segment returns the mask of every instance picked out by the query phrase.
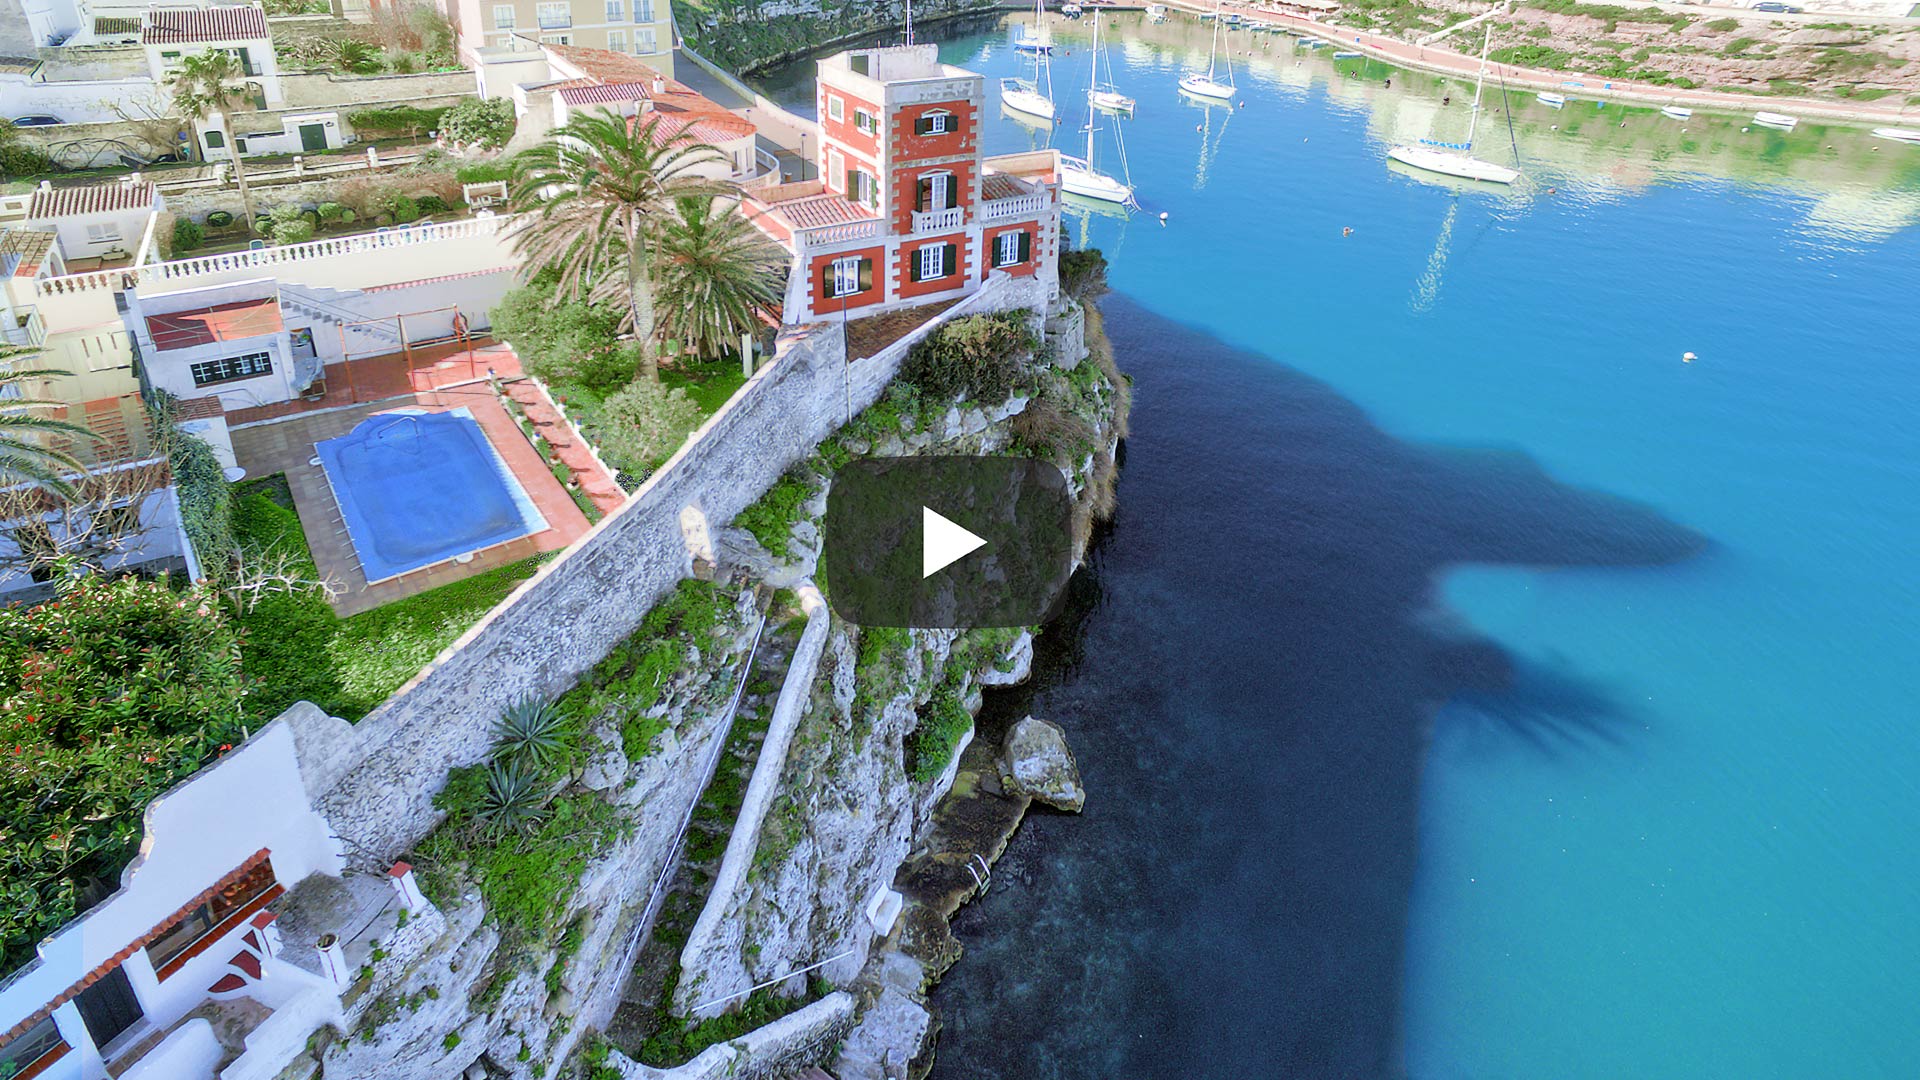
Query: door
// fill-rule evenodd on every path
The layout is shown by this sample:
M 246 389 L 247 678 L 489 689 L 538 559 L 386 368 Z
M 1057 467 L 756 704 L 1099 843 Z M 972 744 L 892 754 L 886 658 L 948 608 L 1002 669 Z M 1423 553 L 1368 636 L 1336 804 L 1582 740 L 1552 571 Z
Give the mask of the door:
M 327 143 L 324 124 L 303 124 L 298 128 L 303 151 L 321 151 L 327 149 Z
M 104 1048 L 116 1037 L 139 1021 L 143 1014 L 124 969 L 118 965 L 76 997 L 76 1005 L 96 1048 Z

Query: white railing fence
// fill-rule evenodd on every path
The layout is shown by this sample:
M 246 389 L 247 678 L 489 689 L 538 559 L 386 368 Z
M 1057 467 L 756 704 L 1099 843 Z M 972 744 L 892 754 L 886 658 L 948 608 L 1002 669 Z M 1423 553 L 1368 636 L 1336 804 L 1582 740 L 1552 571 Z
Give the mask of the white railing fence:
M 965 223 L 965 208 L 957 206 L 940 210 L 928 211 L 915 211 L 912 216 L 912 227 L 915 234 L 952 231 L 961 228 Z

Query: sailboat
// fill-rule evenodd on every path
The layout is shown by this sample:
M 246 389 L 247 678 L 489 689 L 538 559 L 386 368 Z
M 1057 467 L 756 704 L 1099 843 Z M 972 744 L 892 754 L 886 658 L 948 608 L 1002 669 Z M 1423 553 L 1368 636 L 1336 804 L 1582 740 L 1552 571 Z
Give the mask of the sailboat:
M 1035 22 L 1031 37 L 1023 37 L 1013 43 L 1013 48 L 1017 51 L 1038 54 L 1051 54 L 1053 48 L 1050 32 L 1045 21 L 1044 0 L 1036 0 L 1035 9 Z
M 1119 92 L 1113 80 L 1110 56 L 1101 46 L 1099 32 L 1099 10 L 1094 11 L 1093 51 L 1093 80 L 1087 96 L 1093 106 L 1115 112 L 1132 114 L 1136 106 L 1136 100 Z M 1106 79 L 1103 83 L 1099 77 L 1102 58 L 1106 59 Z
M 1210 48 L 1208 69 L 1204 75 L 1196 72 L 1185 75 L 1179 80 L 1179 87 L 1184 92 L 1201 97 L 1225 100 L 1230 100 L 1237 91 L 1232 82 L 1231 62 L 1230 57 L 1226 60 L 1225 84 L 1216 80 L 1216 65 L 1218 57 L 1221 20 L 1215 17 L 1213 37 Z
M 1044 0 L 1035 0 L 1036 36 L 1033 40 L 1034 74 L 1032 79 L 1006 78 L 1001 80 L 1001 96 L 1003 105 L 1016 112 L 1052 123 L 1056 114 L 1053 100 L 1049 56 L 1052 50 L 1051 35 L 1045 20 Z
M 1095 61 L 1088 93 L 1089 101 L 1085 158 L 1061 155 L 1062 186 L 1066 192 L 1104 201 L 1125 204 L 1135 200 L 1131 184 L 1099 171 L 1095 165 L 1095 142 L 1099 112 L 1093 97 L 1098 87 L 1099 15 L 1097 10 L 1094 14 L 1094 45 Z M 1120 151 L 1124 168 L 1124 146 Z
M 1475 158 L 1470 153 L 1479 113 L 1492 31 L 1490 25 L 1484 41 L 1467 141 L 1462 144 L 1399 145 L 1389 149 L 1388 157 L 1413 167 L 1460 178 L 1510 185 L 1521 176 L 1517 170 Z

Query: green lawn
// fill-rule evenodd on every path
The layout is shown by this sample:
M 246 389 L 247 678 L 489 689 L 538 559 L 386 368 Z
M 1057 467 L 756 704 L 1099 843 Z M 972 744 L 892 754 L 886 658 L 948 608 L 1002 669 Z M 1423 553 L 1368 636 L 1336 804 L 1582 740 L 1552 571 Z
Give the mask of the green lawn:
M 537 556 L 344 619 L 337 617 L 317 592 L 269 596 L 234 616 L 243 629 L 242 662 L 245 672 L 259 681 L 249 698 L 249 713 L 264 722 L 299 700 L 309 700 L 331 714 L 355 721 L 376 707 L 536 570 L 546 556 Z M 282 476 L 272 476 L 240 485 L 235 492 L 235 534 L 244 548 L 280 545 L 295 552 L 310 572 L 312 559 Z
M 704 419 L 719 410 L 746 381 L 738 359 L 724 359 L 703 363 L 661 368 L 661 383 L 669 388 L 684 387 L 689 397 L 699 405 Z

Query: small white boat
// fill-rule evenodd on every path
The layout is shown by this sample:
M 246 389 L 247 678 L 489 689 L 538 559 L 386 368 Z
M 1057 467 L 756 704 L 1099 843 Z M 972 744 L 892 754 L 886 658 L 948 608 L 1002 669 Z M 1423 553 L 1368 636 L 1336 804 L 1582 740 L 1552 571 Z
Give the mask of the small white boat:
M 1784 131 L 1791 131 L 1796 127 L 1798 122 L 1797 118 L 1785 114 L 1763 111 L 1755 114 L 1752 122 L 1761 126 Z
M 1540 102 L 1552 108 L 1559 109 L 1566 105 L 1567 99 L 1564 95 L 1548 92 L 1542 92 L 1537 95 Z
M 1874 128 L 1871 133 L 1877 137 L 1912 144 L 1920 145 L 1920 130 L 1897 128 L 1883 128 Z
M 1684 107 L 1669 105 L 1661 108 L 1660 113 L 1669 118 L 1677 120 L 1689 120 L 1692 116 L 1692 110 Z
M 1004 106 L 1011 110 L 1050 122 L 1055 119 L 1055 107 L 1050 97 L 1039 90 L 1033 81 L 1016 78 L 1004 78 L 1001 82 L 1001 99 Z
M 1316 50 L 1327 47 L 1329 43 L 1323 40 L 1317 39 L 1303 39 L 1303 43 L 1307 48 Z
M 1519 178 L 1519 171 L 1464 154 L 1432 147 L 1408 145 L 1391 147 L 1388 152 L 1389 157 L 1410 166 L 1445 175 L 1500 184 L 1511 184 Z
M 1132 114 L 1136 107 L 1135 99 L 1110 89 L 1108 90 L 1089 90 L 1088 95 L 1089 102 L 1097 108 L 1111 112 Z
M 1062 5 L 1060 11 L 1064 14 L 1070 17 L 1078 17 L 1084 12 L 1084 8 L 1080 4 L 1071 2 Z
M 1060 159 L 1062 187 L 1066 192 L 1101 201 L 1124 204 L 1133 200 L 1133 189 L 1125 183 L 1111 176 L 1097 171 L 1082 158 L 1063 155 Z
M 1199 97 L 1220 100 L 1230 100 L 1237 91 L 1232 82 L 1232 73 L 1230 53 L 1224 64 L 1227 81 L 1223 83 L 1216 78 L 1220 68 L 1219 45 L 1219 30 L 1221 23 L 1216 19 L 1210 49 L 1208 68 L 1205 73 L 1191 72 L 1183 76 L 1179 81 L 1180 91 Z
M 1094 13 L 1092 76 L 1087 94 L 1089 103 L 1093 108 L 1115 113 L 1132 115 L 1136 106 L 1135 99 L 1119 91 L 1112 72 L 1110 54 L 1100 41 L 1100 13 L 1097 9 Z
M 1348 51 L 1337 51 L 1332 54 L 1333 59 L 1338 60 L 1347 60 L 1360 58 L 1363 56 L 1363 52 L 1347 50 Z
M 1162 22 L 1166 20 L 1169 10 L 1166 4 L 1150 3 L 1145 7 L 1145 15 L 1154 22 Z

